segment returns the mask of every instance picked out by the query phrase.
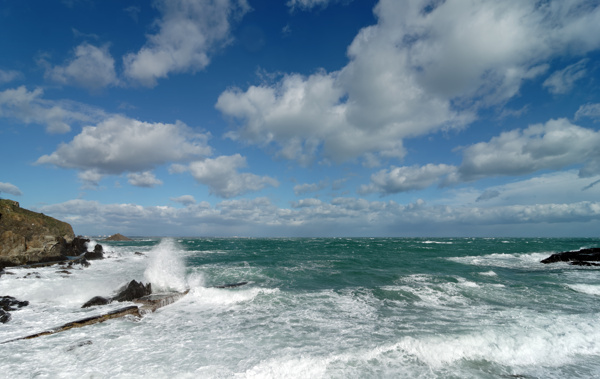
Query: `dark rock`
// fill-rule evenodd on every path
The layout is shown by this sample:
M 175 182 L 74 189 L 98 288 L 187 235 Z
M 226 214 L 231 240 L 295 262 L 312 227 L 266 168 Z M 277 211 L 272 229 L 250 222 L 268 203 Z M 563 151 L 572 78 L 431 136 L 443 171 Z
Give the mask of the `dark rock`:
M 214 286 L 214 288 L 233 288 L 245 285 L 246 284 L 248 284 L 248 282 L 238 282 L 240 283 L 235 283 L 220 285 Z
M 576 251 L 570 251 L 553 254 L 549 257 L 540 262 L 545 264 L 559 262 L 570 262 L 570 264 L 579 265 L 588 265 L 580 262 L 600 261 L 600 248 L 590 248 L 588 249 L 583 249 Z M 589 264 L 590 266 L 596 264 Z
M 90 340 L 86 340 L 84 341 L 83 341 L 71 346 L 66 350 L 69 351 L 73 351 L 74 349 L 88 345 L 91 345 L 93 342 Z
M 56 273 L 66 274 L 70 275 L 71 273 L 70 271 L 66 270 L 58 270 L 60 271 L 56 271 Z
M 111 299 L 114 301 L 131 301 L 142 297 L 151 294 L 151 284 L 144 285 L 143 283 L 132 280 L 128 285 L 120 290 L 116 296 Z
M 94 248 L 93 252 L 86 252 L 84 256 L 86 260 L 91 260 L 102 259 L 104 258 L 102 246 L 100 244 L 96 244 L 95 248 Z
M 10 313 L 5 311 L 2 309 L 0 309 L 0 323 L 5 323 L 11 320 L 11 315 Z
M 82 307 L 82 308 L 86 308 L 92 306 L 101 305 L 105 305 L 111 302 L 111 299 L 99 296 L 96 296 L 86 302 Z
M 130 238 L 126 237 L 119 233 L 117 233 L 105 239 L 105 241 L 132 241 Z
M 133 254 L 141 256 L 145 256 L 145 254 L 140 252 L 136 252 Z
M 29 305 L 29 301 L 20 301 L 15 298 L 11 296 L 4 296 L 0 297 L 0 309 L 2 309 L 5 311 L 13 311 L 25 306 Z

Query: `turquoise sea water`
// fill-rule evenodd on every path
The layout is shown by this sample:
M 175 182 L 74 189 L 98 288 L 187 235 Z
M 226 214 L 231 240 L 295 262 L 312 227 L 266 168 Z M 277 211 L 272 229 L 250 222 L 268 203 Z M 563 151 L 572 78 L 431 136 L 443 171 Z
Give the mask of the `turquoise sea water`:
M 12 270 L 14 274 L 0 277 L 0 294 L 31 301 L 29 306 L 13 313 L 13 320 L 0 326 L 0 342 L 30 334 L 124 305 L 79 309 L 84 302 L 95 295 L 107 296 L 132 279 L 153 283 L 154 291 L 191 290 L 183 299 L 141 319 L 119 319 L 58 334 L 0 345 L 0 371 L 11 377 L 43 377 L 322 378 L 531 378 L 600 377 L 600 269 L 572 266 L 562 263 L 544 265 L 538 262 L 554 252 L 600 246 L 600 239 L 343 238 L 307 239 L 197 239 L 192 238 L 146 239 L 124 242 L 101 242 L 109 257 L 70 274 L 59 273 L 57 267 Z M 235 288 L 217 288 L 213 286 L 245 281 L 249 284 Z M 40 278 L 23 277 L 34 270 Z

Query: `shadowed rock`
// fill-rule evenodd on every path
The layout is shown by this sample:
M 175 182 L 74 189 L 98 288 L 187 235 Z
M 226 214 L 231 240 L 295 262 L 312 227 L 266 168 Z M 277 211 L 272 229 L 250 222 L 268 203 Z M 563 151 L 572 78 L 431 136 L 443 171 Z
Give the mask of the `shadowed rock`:
M 100 296 L 96 296 L 86 302 L 82 307 L 82 308 L 86 308 L 91 306 L 104 305 L 108 304 L 112 301 L 110 300 L 112 299 Z
M 151 284 L 144 285 L 143 283 L 132 280 L 126 287 L 121 289 L 117 295 L 112 298 L 112 301 L 131 301 L 151 294 Z
M 87 252 L 84 254 L 84 258 L 88 260 L 92 260 L 103 259 L 104 257 L 103 252 L 103 248 L 100 244 L 96 244 L 93 251 L 91 252 Z
M 14 311 L 19 309 L 22 307 L 29 305 L 29 301 L 20 301 L 15 298 L 11 296 L 2 296 L 0 299 L 0 323 L 4 323 L 9 322 L 11 318 L 9 311 Z
M 587 249 L 583 249 L 576 251 L 570 251 L 553 254 L 549 257 L 540 262 L 545 264 L 559 262 L 568 262 L 573 265 L 592 266 L 599 265 L 597 264 L 593 264 L 588 262 L 596 262 L 600 261 L 600 248 L 591 248 Z

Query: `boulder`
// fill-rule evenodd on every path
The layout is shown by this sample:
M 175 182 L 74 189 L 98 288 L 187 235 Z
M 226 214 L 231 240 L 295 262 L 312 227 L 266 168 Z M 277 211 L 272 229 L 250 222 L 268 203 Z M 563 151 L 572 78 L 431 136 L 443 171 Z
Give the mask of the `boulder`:
M 96 296 L 86 302 L 82 307 L 82 308 L 86 308 L 92 306 L 101 305 L 105 305 L 111 302 L 111 300 L 112 299 L 99 296 Z
M 113 301 L 132 301 L 147 295 L 150 295 L 152 291 L 151 288 L 151 284 L 149 283 L 145 285 L 143 283 L 132 280 L 128 285 L 120 289 L 117 295 L 112 298 Z
M 94 250 L 91 252 L 86 252 L 84 256 L 86 260 L 90 260 L 103 259 L 104 257 L 103 252 L 103 248 L 100 244 L 96 244 Z
M 590 248 L 588 249 L 581 249 L 577 251 L 572 251 L 562 252 L 554 254 L 540 262 L 545 264 L 559 262 L 568 262 L 574 265 L 590 266 L 595 265 L 588 262 L 600 261 L 600 248 Z
M 20 301 L 11 296 L 2 296 L 0 299 L 0 323 L 5 323 L 11 320 L 11 316 L 10 311 L 14 311 L 19 309 L 22 307 L 29 305 L 29 301 Z
M 123 302 L 124 301 L 132 301 L 143 297 L 151 294 L 152 292 L 150 283 L 146 284 L 133 280 L 125 286 L 119 289 L 117 295 L 111 298 L 107 298 L 99 296 L 95 296 L 84 304 L 81 308 L 85 308 L 96 305 L 104 305 L 109 303 L 113 301 Z

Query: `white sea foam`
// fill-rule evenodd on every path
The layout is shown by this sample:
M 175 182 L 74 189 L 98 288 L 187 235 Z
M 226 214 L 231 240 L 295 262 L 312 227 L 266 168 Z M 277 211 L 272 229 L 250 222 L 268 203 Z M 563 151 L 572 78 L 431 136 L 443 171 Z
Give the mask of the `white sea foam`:
M 569 284 L 568 287 L 578 292 L 590 295 L 593 295 L 600 296 L 600 285 L 582 284 Z
M 491 271 L 481 272 L 480 271 L 479 275 L 486 276 L 494 277 L 497 276 L 497 273 L 493 272 L 495 271 L 489 270 Z
M 144 273 L 144 278 L 153 285 L 153 292 L 168 291 L 184 291 L 187 287 L 185 278 L 186 270 L 182 257 L 180 253 L 182 249 L 178 245 L 173 239 L 164 239 L 150 251 L 148 265 Z
M 491 254 L 478 256 L 452 257 L 446 259 L 459 263 L 480 266 L 489 266 L 507 268 L 516 268 L 538 270 L 543 270 L 548 268 L 548 266 L 540 264 L 540 261 L 548 257 L 551 253 L 537 253 L 523 254 L 517 253 L 511 254 L 495 253 Z

